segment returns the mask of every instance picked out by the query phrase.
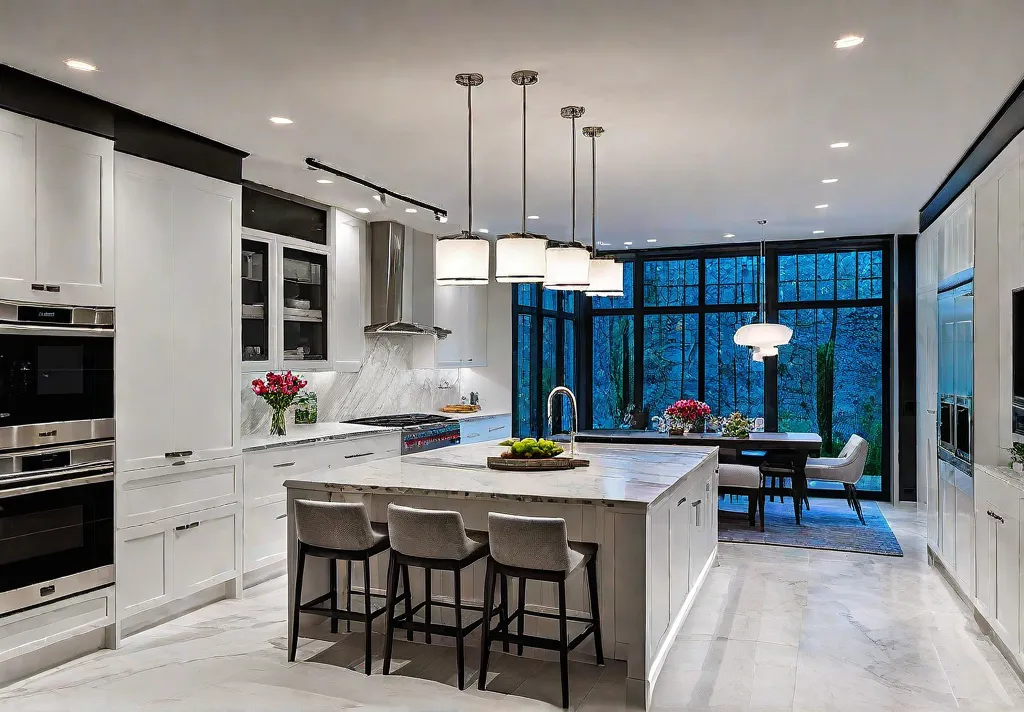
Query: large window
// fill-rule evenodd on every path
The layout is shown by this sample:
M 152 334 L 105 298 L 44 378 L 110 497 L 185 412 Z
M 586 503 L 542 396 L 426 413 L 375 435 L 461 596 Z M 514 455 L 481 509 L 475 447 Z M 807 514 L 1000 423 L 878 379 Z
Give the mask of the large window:
M 688 249 L 648 256 L 644 253 L 624 254 L 624 297 L 592 299 L 583 322 L 585 428 L 652 427 L 651 420 L 675 400 L 685 397 L 704 399 L 718 417 L 738 410 L 749 417 L 764 417 L 767 430 L 820 433 L 825 456 L 837 454 L 852 433 L 865 437 L 870 444 L 868 466 L 858 489 L 888 497 L 888 438 L 886 420 L 889 398 L 889 318 L 891 278 L 888 243 L 881 239 L 769 243 L 762 263 L 755 244 L 724 249 Z M 764 363 L 753 362 L 749 349 L 734 345 L 735 330 L 758 319 L 758 269 L 765 295 L 767 317 L 793 327 L 793 341 Z M 827 484 L 812 483 L 812 487 L 827 489 Z
M 514 405 L 513 432 L 518 437 L 551 435 L 546 416 L 546 399 L 551 390 L 558 385 L 566 385 L 576 393 L 577 387 L 578 337 L 577 323 L 580 298 L 576 292 L 545 290 L 537 284 L 516 284 L 513 291 L 514 390 L 516 394 Z M 555 414 L 555 433 L 568 426 L 571 409 L 567 400 L 562 398 L 561 406 Z

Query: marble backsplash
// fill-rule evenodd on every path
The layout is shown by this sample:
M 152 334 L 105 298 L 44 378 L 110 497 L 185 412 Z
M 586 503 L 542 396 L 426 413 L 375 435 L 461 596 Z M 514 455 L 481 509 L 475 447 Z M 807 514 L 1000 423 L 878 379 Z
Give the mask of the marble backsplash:
M 459 401 L 459 370 L 410 369 L 409 365 L 413 347 L 412 339 L 420 337 L 392 336 L 367 339 L 362 368 L 356 373 L 325 372 L 313 371 L 304 373 L 299 363 L 292 370 L 308 381 L 307 390 L 316 392 L 318 401 L 318 421 L 323 422 L 336 422 L 354 418 L 410 412 L 434 412 L 447 403 Z M 250 384 L 259 374 L 243 374 L 241 436 L 267 432 L 270 426 L 271 411 L 264 401 L 253 394 Z M 293 423 L 293 416 L 289 412 L 286 422 Z M 450 388 L 440 388 L 441 384 L 450 384 Z

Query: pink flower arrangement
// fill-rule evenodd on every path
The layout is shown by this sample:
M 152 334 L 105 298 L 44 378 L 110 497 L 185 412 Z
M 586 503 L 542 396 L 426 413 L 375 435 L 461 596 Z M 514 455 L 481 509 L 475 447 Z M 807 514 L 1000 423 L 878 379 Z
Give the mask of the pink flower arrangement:
M 689 432 L 695 424 L 711 415 L 711 408 L 704 402 L 693 399 L 682 399 L 669 406 L 665 411 L 665 418 L 668 422 L 670 431 L 678 431 Z
M 301 390 L 307 385 L 307 381 L 302 379 L 289 372 L 282 374 L 267 372 L 265 380 L 257 378 L 250 383 L 254 394 L 264 399 L 273 410 L 273 415 L 271 425 L 271 433 L 275 435 L 285 435 L 285 429 L 284 412 L 293 402 Z

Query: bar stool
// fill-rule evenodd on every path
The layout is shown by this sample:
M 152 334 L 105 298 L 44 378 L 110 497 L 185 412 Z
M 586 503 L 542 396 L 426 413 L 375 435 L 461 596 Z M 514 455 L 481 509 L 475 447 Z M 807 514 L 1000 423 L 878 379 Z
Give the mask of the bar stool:
M 405 625 L 410 640 L 413 631 L 425 633 L 428 644 L 432 633 L 456 638 L 457 678 L 459 690 L 464 688 L 464 638 L 484 621 L 484 615 L 464 627 L 462 614 L 464 610 L 477 611 L 490 611 L 488 618 L 497 613 L 504 619 L 508 616 L 505 598 L 500 609 L 463 604 L 460 571 L 488 555 L 487 532 L 467 532 L 461 514 L 455 511 L 421 509 L 389 504 L 388 522 L 391 539 L 391 550 L 387 590 L 387 623 L 383 674 L 389 674 L 392 655 L 395 624 Z M 405 576 L 410 565 L 425 570 L 425 599 L 410 610 L 407 601 L 405 616 L 395 616 L 395 607 L 398 600 L 398 578 L 400 569 Z M 432 599 L 430 589 L 430 576 L 433 569 L 454 572 L 454 603 Z M 455 626 L 432 623 L 431 612 L 434 606 L 454 609 Z M 413 618 L 420 609 L 424 610 L 424 622 L 418 622 Z
M 373 611 L 371 598 L 381 598 L 380 594 L 370 594 L 369 560 L 375 555 L 385 551 L 390 547 L 387 524 L 370 522 L 365 506 L 361 503 L 327 502 L 296 500 L 294 515 L 298 553 L 294 595 L 292 628 L 290 632 L 288 662 L 294 662 L 296 653 L 300 612 L 330 617 L 332 633 L 338 633 L 338 620 L 345 620 L 349 630 L 351 621 L 363 622 L 365 642 L 364 671 L 368 676 L 371 672 L 371 630 L 373 620 L 385 612 L 384 606 Z M 330 591 L 305 603 L 300 603 L 305 560 L 307 556 L 330 559 Z M 363 562 L 363 611 L 353 611 L 351 605 L 352 561 Z M 348 565 L 348 588 L 346 609 L 338 609 L 337 560 L 345 560 Z M 403 569 L 403 599 L 407 613 L 410 605 L 408 570 Z M 330 607 L 321 606 L 329 599 Z
M 491 551 L 487 561 L 484 595 L 484 609 L 492 605 L 495 576 L 519 578 L 519 595 L 517 609 L 511 618 L 517 620 L 517 634 L 508 633 L 509 618 L 506 614 L 496 629 L 484 626 L 478 689 L 485 690 L 486 674 L 491 642 L 499 639 L 503 644 L 516 643 L 518 655 L 522 655 L 524 646 L 560 651 L 562 708 L 569 707 L 568 653 L 593 633 L 597 664 L 604 665 L 597 586 L 596 558 L 598 549 L 597 543 L 571 542 L 567 539 L 566 521 L 560 518 L 529 517 L 489 513 L 488 524 Z M 565 583 L 569 575 L 582 566 L 586 567 L 591 613 L 589 618 L 567 615 Z M 559 614 L 527 611 L 525 607 L 527 579 L 558 583 Z M 558 641 L 523 634 L 525 615 L 559 620 L 560 637 Z M 583 631 L 570 642 L 567 633 L 567 621 L 587 623 Z

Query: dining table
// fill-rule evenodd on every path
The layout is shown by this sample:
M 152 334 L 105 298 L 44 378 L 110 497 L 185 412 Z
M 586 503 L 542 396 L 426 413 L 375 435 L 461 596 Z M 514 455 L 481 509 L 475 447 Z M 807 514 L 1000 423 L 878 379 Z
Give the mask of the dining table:
M 596 429 L 580 431 L 576 435 L 576 441 L 581 442 L 636 444 L 656 444 L 706 446 L 717 446 L 719 450 L 719 462 L 758 465 L 765 476 L 791 477 L 795 521 L 800 525 L 803 503 L 807 497 L 807 484 L 805 468 L 807 458 L 821 456 L 822 438 L 816 433 L 784 432 L 752 432 L 745 438 L 728 437 L 719 432 L 702 432 L 676 433 L 647 430 L 621 429 Z

